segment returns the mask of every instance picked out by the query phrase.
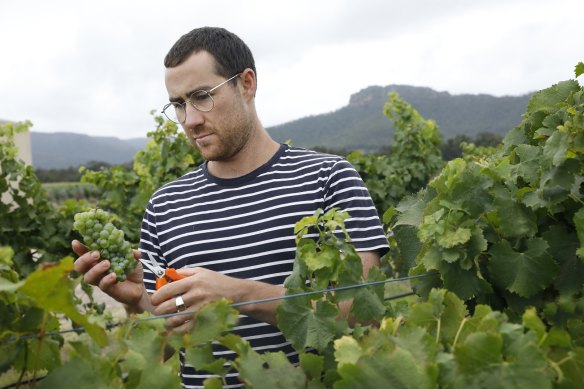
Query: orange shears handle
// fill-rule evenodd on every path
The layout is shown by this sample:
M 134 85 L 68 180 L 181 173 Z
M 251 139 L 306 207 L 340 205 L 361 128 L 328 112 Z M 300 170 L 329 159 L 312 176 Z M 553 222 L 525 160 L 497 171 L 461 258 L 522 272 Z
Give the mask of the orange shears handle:
M 168 283 L 170 281 L 177 281 L 181 279 L 186 278 L 186 276 L 178 273 L 174 268 L 166 268 L 164 276 L 156 279 L 156 290 L 157 290 Z

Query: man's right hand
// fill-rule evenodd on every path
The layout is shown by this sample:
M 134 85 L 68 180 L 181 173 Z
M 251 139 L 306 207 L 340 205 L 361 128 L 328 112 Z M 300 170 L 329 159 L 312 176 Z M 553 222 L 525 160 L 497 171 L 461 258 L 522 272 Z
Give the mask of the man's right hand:
M 87 247 L 77 240 L 72 240 L 72 249 L 79 256 L 74 264 L 74 270 L 84 275 L 84 279 L 87 283 L 97 286 L 103 291 L 119 302 L 126 305 L 128 311 L 137 312 L 148 310 L 149 298 L 143 284 L 143 271 L 142 264 L 138 261 L 140 254 L 139 250 L 134 250 L 134 256 L 137 262 L 135 270 L 128 276 L 126 281 L 122 282 L 117 282 L 115 272 L 107 273 L 111 263 L 107 260 L 100 261 L 99 251 L 88 251 Z

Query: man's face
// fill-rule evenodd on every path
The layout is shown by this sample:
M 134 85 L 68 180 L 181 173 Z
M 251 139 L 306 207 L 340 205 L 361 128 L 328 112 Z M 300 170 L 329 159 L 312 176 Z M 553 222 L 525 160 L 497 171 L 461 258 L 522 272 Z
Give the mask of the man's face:
M 242 94 L 241 83 L 239 79 L 235 87 L 230 82 L 218 88 L 211 93 L 214 103 L 214 108 L 208 112 L 199 111 L 189 103 L 186 104 L 186 119 L 182 126 L 189 140 L 200 152 L 206 161 L 229 161 L 245 146 L 251 135 L 253 127 L 252 118 Z M 215 73 L 215 60 L 207 51 L 201 51 L 191 55 L 186 61 L 174 68 L 167 68 L 165 74 L 165 81 L 170 100 L 182 102 L 187 100 L 192 92 L 199 90 L 209 90 L 223 82 L 225 78 Z

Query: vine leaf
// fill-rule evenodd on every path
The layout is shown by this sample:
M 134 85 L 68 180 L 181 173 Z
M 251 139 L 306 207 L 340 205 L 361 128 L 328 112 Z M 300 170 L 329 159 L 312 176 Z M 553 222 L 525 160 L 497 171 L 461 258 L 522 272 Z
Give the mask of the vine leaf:
M 249 343 L 231 333 L 220 339 L 220 343 L 238 353 L 238 356 L 234 362 L 236 368 L 240 375 L 240 379 L 247 385 L 256 389 L 304 389 L 306 386 L 306 377 L 303 370 L 297 368 L 291 363 L 283 352 L 268 352 L 261 355 L 252 349 Z
M 513 249 L 508 241 L 505 240 L 494 244 L 490 251 L 491 259 L 488 265 L 489 272 L 497 284 L 523 297 L 531 297 L 551 284 L 554 280 L 558 273 L 558 264 L 547 251 L 549 246 L 546 241 L 540 238 L 534 238 L 528 241 L 528 249 L 524 252 L 518 252 Z
M 583 74 L 584 74 L 584 62 L 580 62 L 575 66 L 574 73 L 575 71 L 575 76 L 576 78 Z
M 92 361 L 82 358 L 74 357 L 66 363 L 52 371 L 49 375 L 40 382 L 37 387 L 40 389 L 62 388 L 65 382 L 67 386 L 91 389 L 105 389 L 110 387 L 99 370 L 95 369 L 95 366 L 91 363 Z
M 541 350 L 537 346 L 534 333 L 524 334 L 513 329 L 509 334 L 489 332 L 479 332 L 470 334 L 463 343 L 456 347 L 454 354 L 458 367 L 458 373 L 455 380 L 455 387 L 500 387 L 504 382 L 505 388 L 524 388 L 551 389 L 552 387 L 549 377 L 546 372 L 546 360 Z M 501 327 L 502 333 L 505 327 Z
M 278 308 L 277 313 L 279 326 L 281 330 L 286 337 L 297 350 L 302 350 L 307 347 L 313 347 L 317 350 L 324 351 L 333 340 L 337 332 L 337 326 L 336 319 L 339 313 L 337 306 L 328 301 L 317 301 L 315 310 L 312 309 L 310 297 L 297 297 L 282 302 Z
M 362 388 L 366 389 L 391 388 L 431 388 L 436 386 L 437 371 L 434 363 L 418 359 L 420 355 L 434 356 L 432 343 L 428 342 L 422 331 L 418 329 L 404 334 L 399 341 L 381 332 L 374 332 L 361 342 L 361 347 L 349 338 L 342 338 L 336 343 L 335 357 L 340 358 L 344 363 L 339 363 L 338 372 L 341 379 L 334 384 L 334 389 L 345 389 Z
M 31 297 L 35 305 L 48 311 L 63 313 L 76 323 L 84 327 L 86 331 L 99 345 L 104 346 L 108 343 L 107 336 L 104 329 L 90 321 L 89 318 L 81 314 L 76 308 L 73 293 L 73 284 L 69 277 L 69 273 L 73 271 L 73 258 L 67 256 L 61 262 L 54 266 L 42 268 L 30 274 L 26 279 L 19 291 Z
M 580 242 L 580 246 L 575 253 L 582 259 L 584 259 L 584 207 L 575 213 L 574 218 L 574 222 L 579 242 Z

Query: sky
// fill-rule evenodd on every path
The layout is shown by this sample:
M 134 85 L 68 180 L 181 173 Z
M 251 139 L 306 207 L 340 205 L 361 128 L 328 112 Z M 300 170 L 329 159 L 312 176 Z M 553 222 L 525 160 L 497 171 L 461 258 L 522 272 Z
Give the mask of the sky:
M 0 0 L 0 119 L 16 121 L 31 120 L 34 132 L 69 132 L 123 138 L 145 137 L 155 127 L 151 110 L 159 110 L 169 100 L 164 84 L 163 57 L 180 36 L 196 27 L 215 26 L 227 28 L 245 41 L 255 56 L 258 84 L 256 106 L 262 125 L 269 127 L 307 116 L 330 112 L 346 106 L 351 95 L 369 86 L 398 84 L 428 87 L 453 94 L 518 95 L 542 89 L 574 76 L 574 66 L 584 59 L 582 24 L 584 0 L 296 0 L 283 1 L 170 0 L 158 1 Z

